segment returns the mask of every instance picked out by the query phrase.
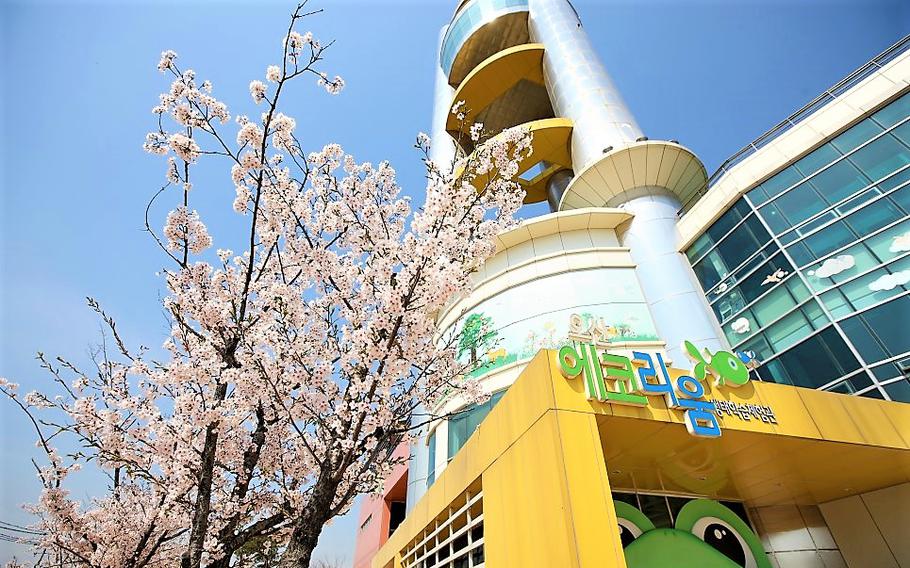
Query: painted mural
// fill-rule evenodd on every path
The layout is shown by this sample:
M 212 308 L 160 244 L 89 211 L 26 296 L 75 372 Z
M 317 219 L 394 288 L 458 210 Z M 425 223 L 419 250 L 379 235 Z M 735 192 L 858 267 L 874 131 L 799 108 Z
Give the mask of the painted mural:
M 603 331 L 608 341 L 619 342 L 658 340 L 656 330 L 641 292 L 633 268 L 602 268 L 559 274 L 534 280 L 509 289 L 479 304 L 453 325 L 458 335 L 458 359 L 473 366 L 472 375 L 482 374 L 496 368 L 531 357 L 541 349 L 556 349 L 571 342 L 569 338 L 571 327 L 581 325 L 586 329 L 596 327 Z
M 621 539 L 628 568 L 654 568 L 672 566 L 676 568 L 773 568 L 757 535 L 753 532 L 743 515 L 738 514 L 725 504 L 713 500 L 670 498 L 666 509 L 652 508 L 648 511 L 658 511 L 653 520 L 634 504 L 635 496 L 629 495 L 632 502 L 614 500 Z M 653 496 L 642 496 L 652 500 L 664 498 Z M 668 512 L 678 506 L 671 519 Z

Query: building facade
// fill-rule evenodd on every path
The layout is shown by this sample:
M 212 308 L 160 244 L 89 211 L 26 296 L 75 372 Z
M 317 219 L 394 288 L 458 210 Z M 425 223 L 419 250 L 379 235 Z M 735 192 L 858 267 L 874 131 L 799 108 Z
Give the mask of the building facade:
M 468 129 L 479 121 L 490 137 L 514 125 L 528 129 L 534 137 L 532 153 L 519 168 L 527 203 L 547 203 L 551 210 L 500 236 L 496 254 L 474 274 L 474 292 L 454 300 L 438 316 L 442 332 L 460 334 L 459 353 L 492 396 L 484 405 L 466 406 L 455 397 L 428 411 L 455 417 L 432 424 L 408 450 L 406 516 L 400 528 L 372 559 L 371 552 L 388 538 L 388 526 L 368 523 L 381 498 L 369 501 L 362 511 L 355 567 L 575 566 L 653 566 L 689 554 L 694 566 L 910 566 L 910 551 L 879 525 L 910 509 L 908 456 L 910 384 L 910 294 L 910 38 L 900 42 L 727 161 L 710 177 L 696 154 L 676 141 L 651 140 L 642 132 L 591 44 L 569 0 L 464 0 L 439 36 L 431 158 L 442 164 L 475 150 Z M 531 484 L 535 478 L 507 468 L 551 468 L 559 470 L 544 481 L 564 513 L 526 506 L 502 476 L 509 472 Z M 880 453 L 894 475 L 855 472 L 849 481 L 817 470 L 865 445 Z M 512 384 L 546 385 L 566 395 L 530 412 Z M 566 407 L 581 412 L 590 447 L 567 449 Z M 555 423 L 539 434 L 484 426 L 497 415 L 501 426 L 519 415 Z M 638 432 L 671 433 L 675 443 L 642 450 L 614 439 L 646 440 Z M 815 466 L 795 459 L 774 465 L 772 455 L 798 447 L 825 457 Z M 527 444 L 533 438 L 547 449 L 522 461 L 502 444 Z M 566 348 L 592 363 L 585 372 L 567 373 Z M 830 410 L 861 433 L 820 428 Z M 846 521 L 860 506 L 870 517 L 856 537 Z M 762 454 L 748 465 L 731 438 Z M 591 505 L 576 500 L 588 482 L 599 489 Z M 735 373 L 728 385 L 750 385 L 727 393 L 720 369 Z M 875 550 L 878 565 L 859 560 L 862 549 Z M 693 510 L 715 511 L 710 524 L 693 517 Z M 634 544 L 644 531 L 661 546 Z M 591 466 L 584 484 L 569 470 Z M 496 499 L 497 519 L 490 525 L 490 498 Z M 843 393 L 881 400 L 845 399 Z M 682 463 L 663 461 L 667 451 Z M 451 111 L 459 102 L 463 120 Z M 749 481 L 733 480 L 748 470 Z

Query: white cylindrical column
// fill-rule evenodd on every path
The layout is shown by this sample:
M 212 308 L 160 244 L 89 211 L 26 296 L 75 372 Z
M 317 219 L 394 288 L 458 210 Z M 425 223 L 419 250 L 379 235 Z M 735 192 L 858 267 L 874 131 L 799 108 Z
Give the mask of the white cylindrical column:
M 430 152 L 430 159 L 436 163 L 443 171 L 448 171 L 456 156 L 456 143 L 446 131 L 446 123 L 453 104 L 454 90 L 450 85 L 446 74 L 437 61 L 435 69 L 434 101 L 430 135 L 432 144 Z M 439 50 L 445 36 L 448 26 L 443 26 L 439 35 Z
M 690 340 L 698 346 L 713 351 L 729 348 L 703 295 L 687 259 L 676 250 L 679 237 L 676 222 L 680 203 L 676 197 L 660 188 L 648 188 L 648 192 L 625 202 L 621 207 L 635 214 L 627 228 L 619 235 L 622 246 L 629 247 L 642 291 L 648 302 L 658 333 L 666 343 L 668 355 L 677 367 L 688 368 L 689 362 L 682 346 L 683 340 Z
M 420 434 L 411 443 L 409 448 L 408 469 L 408 482 L 406 496 L 406 512 L 410 512 L 427 490 L 428 458 L 428 447 L 426 443 L 426 426 L 420 430 Z M 424 407 L 420 405 L 414 414 L 423 418 L 425 411 Z M 415 419 L 414 423 L 422 420 Z
M 573 121 L 572 150 L 573 170 L 578 173 L 601 156 L 606 147 L 620 148 L 641 137 L 642 133 L 633 116 L 596 53 L 574 9 L 567 0 L 529 0 L 529 24 L 531 40 L 545 45 L 543 69 L 545 81 L 556 116 L 569 118 Z

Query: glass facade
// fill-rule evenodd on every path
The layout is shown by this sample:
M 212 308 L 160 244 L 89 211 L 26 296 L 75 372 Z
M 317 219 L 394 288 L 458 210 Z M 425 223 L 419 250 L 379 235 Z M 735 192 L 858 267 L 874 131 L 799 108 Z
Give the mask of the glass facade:
M 465 407 L 454 416 L 448 419 L 447 459 L 449 462 L 467 441 L 483 420 L 507 391 L 503 390 L 493 394 L 486 402 Z M 427 488 L 434 483 L 436 475 L 436 461 L 438 429 L 434 429 L 428 439 L 428 465 Z
M 461 448 L 506 392 L 505 390 L 493 394 L 487 401 L 481 404 L 469 406 L 448 420 L 448 442 L 447 459 L 451 460 Z
M 528 0 L 474 0 L 464 6 L 456 16 L 446 33 L 440 56 L 440 63 L 447 76 L 450 72 L 457 54 L 461 47 L 474 31 L 499 16 L 508 13 L 528 10 Z
M 910 94 L 903 95 L 749 191 L 695 241 L 686 252 L 709 303 L 731 345 L 739 351 L 753 350 L 763 364 L 759 371 L 760 378 L 801 386 L 910 402 L 910 386 L 905 375 L 910 357 L 910 333 L 907 326 L 910 314 Z

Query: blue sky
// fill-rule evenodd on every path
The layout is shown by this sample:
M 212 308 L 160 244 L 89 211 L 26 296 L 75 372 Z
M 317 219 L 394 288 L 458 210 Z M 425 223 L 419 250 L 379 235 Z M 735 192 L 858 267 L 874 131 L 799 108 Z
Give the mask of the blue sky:
M 180 53 L 180 63 L 215 83 L 215 93 L 235 112 L 254 114 L 246 86 L 279 57 L 281 34 L 293 5 L 279 2 L 0 2 L 0 60 L 4 75 L 0 103 L 0 374 L 31 390 L 46 380 L 32 358 L 38 349 L 85 362 L 87 347 L 98 338 L 98 322 L 84 304 L 84 296 L 95 296 L 117 319 L 127 341 L 158 346 L 167 333 L 157 300 L 161 285 L 155 274 L 165 261 L 142 229 L 145 203 L 163 178 L 163 161 L 142 152 L 143 135 L 155 125 L 150 110 L 168 82 L 154 69 L 160 52 L 168 47 Z M 678 139 L 698 154 L 711 172 L 728 156 L 910 31 L 910 8 L 899 0 L 714 2 L 574 0 L 585 27 L 645 133 L 653 139 Z M 337 39 L 325 68 L 346 78 L 344 94 L 332 98 L 308 82 L 299 82 L 286 99 L 304 145 L 314 149 L 335 140 L 361 160 L 391 160 L 406 192 L 419 197 L 423 190 L 420 162 L 412 147 L 416 132 L 429 129 L 437 32 L 450 16 L 455 0 L 367 1 L 312 1 L 328 11 L 304 24 L 323 40 Z M 23 523 L 29 520 L 17 505 L 34 498 L 39 487 L 27 458 L 36 453 L 24 421 L 0 400 L 0 520 Z M 226 172 L 205 186 L 197 185 L 192 195 L 219 248 L 241 249 L 238 219 L 232 212 L 233 189 Z M 351 559 L 356 511 L 327 528 L 320 543 L 321 555 Z M 76 495 L 90 496 L 94 481 L 84 477 L 76 487 Z M 0 542 L 0 562 L 14 554 L 13 546 Z M 163 225 L 163 208 L 155 224 Z

